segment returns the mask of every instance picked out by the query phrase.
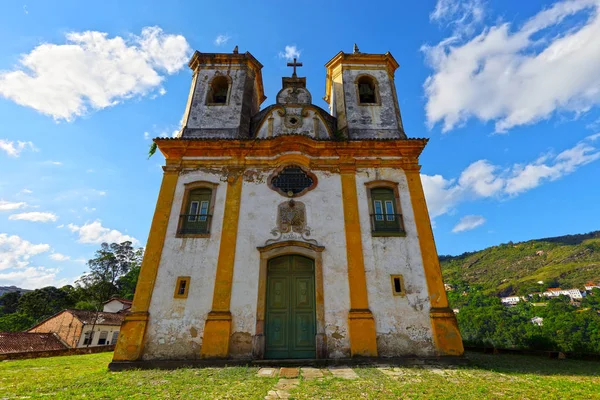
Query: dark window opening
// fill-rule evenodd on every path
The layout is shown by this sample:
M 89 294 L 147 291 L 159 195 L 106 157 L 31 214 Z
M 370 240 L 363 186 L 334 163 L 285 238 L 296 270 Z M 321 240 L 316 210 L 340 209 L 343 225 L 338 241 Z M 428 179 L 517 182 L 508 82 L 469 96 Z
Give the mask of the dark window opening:
M 394 277 L 394 289 L 396 293 L 400 293 L 402 290 L 401 285 L 400 278 L 396 277 L 395 279 Z
M 359 104 L 372 104 L 377 103 L 376 99 L 375 84 L 373 79 L 369 77 L 364 76 L 359 78 L 358 82 Z
M 285 167 L 285 168 L 271 180 L 271 185 L 284 193 L 292 196 L 299 193 L 312 186 L 314 182 L 312 178 L 304 171 L 300 167 L 294 166 Z
M 98 342 L 98 345 L 105 345 L 107 341 L 108 333 L 107 331 L 102 331 L 100 334 Z
M 178 292 L 179 295 L 183 295 L 185 294 L 186 286 L 187 282 L 185 280 L 181 280 L 180 283 L 179 287 Z
M 402 275 L 391 275 L 391 279 L 393 295 L 396 296 L 405 296 L 405 292 L 404 283 Z
M 217 104 L 227 104 L 227 97 L 229 89 L 229 83 L 226 77 L 222 76 L 219 76 L 214 78 L 210 85 L 209 99 L 208 103 Z
M 93 332 L 86 332 L 84 335 L 84 340 L 83 344 L 86 345 L 91 344 L 93 340 L 94 334 L 93 336 Z

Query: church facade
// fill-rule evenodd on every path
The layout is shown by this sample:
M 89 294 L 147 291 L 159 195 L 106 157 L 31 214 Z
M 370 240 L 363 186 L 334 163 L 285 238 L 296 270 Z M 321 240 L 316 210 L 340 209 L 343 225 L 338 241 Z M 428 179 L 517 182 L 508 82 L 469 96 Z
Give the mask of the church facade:
M 123 324 L 114 355 L 114 363 L 146 360 L 235 359 L 334 359 L 355 357 L 458 356 L 464 352 L 455 317 L 448 304 L 419 173 L 419 156 L 428 140 L 406 138 L 393 79 L 398 64 L 391 54 L 339 53 L 327 63 L 326 96 L 329 112 L 313 104 L 304 77 L 297 76 L 295 59 L 293 76 L 284 78 L 274 104 L 260 109 L 264 99 L 261 65 L 250 53 L 238 54 L 237 49 L 231 54 L 195 53 L 189 64 L 193 77 L 182 129 L 178 137 L 154 139 L 167 161 L 132 307 Z

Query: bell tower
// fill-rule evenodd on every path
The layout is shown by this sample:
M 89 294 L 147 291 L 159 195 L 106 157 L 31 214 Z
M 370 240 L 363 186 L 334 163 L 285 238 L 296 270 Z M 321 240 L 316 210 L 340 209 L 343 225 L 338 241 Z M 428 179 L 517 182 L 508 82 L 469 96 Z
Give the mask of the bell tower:
M 261 72 L 262 66 L 249 52 L 239 54 L 236 47 L 232 53 L 205 53 L 195 52 L 188 65 L 193 71 L 193 79 L 183 120 L 182 138 L 219 138 L 236 139 L 249 137 L 251 117 L 259 111 L 260 105 L 265 99 Z
M 403 127 L 394 81 L 394 73 L 399 65 L 392 55 L 388 52 L 384 54 L 374 54 L 360 53 L 356 44 L 352 54 L 340 52 L 325 65 L 327 69 L 326 92 L 324 100 L 328 102 L 331 114 L 337 118 L 337 127 L 340 132 L 350 139 L 371 139 L 375 138 L 396 139 L 407 139 Z

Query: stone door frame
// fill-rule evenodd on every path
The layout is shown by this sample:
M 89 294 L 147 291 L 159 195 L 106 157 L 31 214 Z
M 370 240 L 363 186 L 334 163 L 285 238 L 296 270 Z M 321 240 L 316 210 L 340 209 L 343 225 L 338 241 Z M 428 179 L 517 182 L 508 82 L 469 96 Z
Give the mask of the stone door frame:
M 257 247 L 260 254 L 259 278 L 255 335 L 253 339 L 253 359 L 264 359 L 266 341 L 264 333 L 265 329 L 266 298 L 267 280 L 267 268 L 269 260 L 276 257 L 286 255 L 298 255 L 313 259 L 315 270 L 316 324 L 316 359 L 322 359 L 327 358 L 327 347 L 325 329 L 324 296 L 322 262 L 322 254 L 324 247 L 305 242 L 292 240 L 273 243 L 262 247 Z

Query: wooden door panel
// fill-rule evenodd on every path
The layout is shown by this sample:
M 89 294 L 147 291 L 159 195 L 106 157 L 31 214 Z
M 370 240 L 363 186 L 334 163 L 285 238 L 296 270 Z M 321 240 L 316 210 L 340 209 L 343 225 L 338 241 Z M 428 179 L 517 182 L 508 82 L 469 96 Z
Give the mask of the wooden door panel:
M 274 310 L 289 310 L 289 286 L 288 277 L 273 277 L 269 279 L 268 296 L 268 305 L 269 309 Z
M 283 350 L 287 351 L 289 339 L 288 330 L 289 332 L 288 325 L 289 313 L 286 311 L 282 312 L 270 312 L 267 321 L 267 326 L 269 327 L 267 340 L 269 344 L 270 349 L 279 351 Z
M 308 309 L 312 311 L 314 303 L 314 298 L 315 296 L 313 287 L 314 285 L 314 277 L 293 277 L 293 291 L 292 289 L 293 297 L 293 308 L 297 310 Z
M 304 349 L 307 347 L 314 347 L 315 336 L 314 323 L 314 315 L 311 311 L 305 312 L 297 312 L 292 316 L 295 322 L 294 337 L 294 342 L 293 344 L 295 349 Z
M 269 261 L 267 279 L 267 293 L 265 327 L 266 344 L 265 358 L 314 358 L 316 353 L 315 339 L 316 329 L 314 275 L 314 262 L 306 257 L 296 256 L 282 256 Z

